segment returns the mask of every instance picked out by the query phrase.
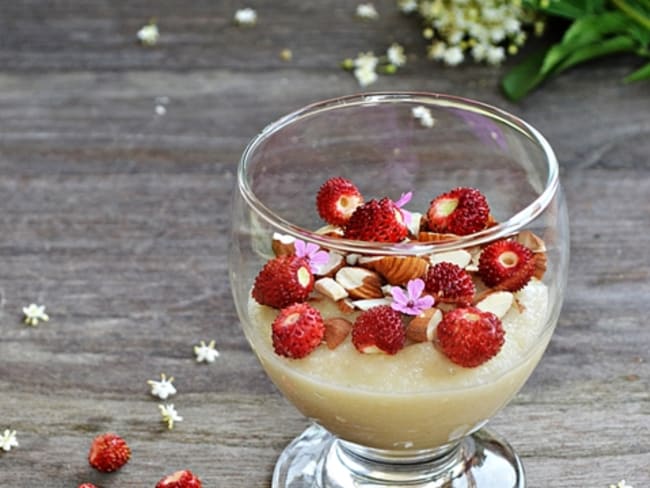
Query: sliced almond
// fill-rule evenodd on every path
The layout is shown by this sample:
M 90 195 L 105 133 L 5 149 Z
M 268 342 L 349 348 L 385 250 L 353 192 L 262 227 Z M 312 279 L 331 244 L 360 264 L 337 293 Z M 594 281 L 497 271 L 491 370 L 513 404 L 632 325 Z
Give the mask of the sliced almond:
M 422 277 L 426 273 L 429 263 L 425 259 L 414 256 L 383 256 L 366 261 L 364 258 L 360 259 L 359 263 L 379 273 L 392 285 L 401 285 L 405 284 L 410 280 Z
M 464 269 L 470 263 L 472 259 L 472 255 L 468 252 L 464 250 L 458 250 L 452 251 L 432 254 L 429 258 L 432 266 L 441 262 L 447 262 L 455 264 L 460 267 Z
M 538 236 L 532 232 L 528 230 L 523 230 L 516 235 L 516 241 L 523 245 L 531 250 L 536 253 L 542 253 L 546 252 L 546 247 L 544 241 Z
M 496 291 L 484 298 L 476 304 L 477 308 L 483 311 L 490 312 L 497 316 L 499 319 L 503 318 L 513 305 L 514 298 L 512 293 L 505 291 Z
M 409 212 L 411 216 L 410 222 L 407 226 L 409 231 L 409 234 L 414 237 L 418 237 L 421 227 L 423 214 L 416 212 Z
M 316 265 L 314 274 L 318 276 L 332 276 L 345 265 L 345 258 L 340 254 L 331 250 L 328 254 L 328 262 L 321 265 Z
M 535 253 L 534 257 L 535 261 L 535 270 L 533 276 L 539 280 L 543 278 L 547 268 L 547 257 L 546 253 Z
M 384 296 L 392 296 L 392 293 L 391 293 L 393 286 L 389 284 L 387 284 L 381 287 Z
M 295 239 L 293 236 L 285 235 L 277 233 L 274 233 L 272 237 L 272 250 L 276 256 L 293 255 L 295 252 L 295 246 L 294 248 Z
M 330 349 L 334 349 L 340 345 L 347 337 L 352 329 L 352 323 L 344 318 L 337 317 L 335 318 L 331 318 L 324 320 L 325 332 L 324 338 L 327 346 Z
M 350 298 L 349 297 L 340 300 L 336 302 L 338 309 L 343 313 L 349 314 L 354 312 L 355 310 L 354 304 Z
M 441 310 L 435 307 L 426 310 L 421 314 L 413 318 L 406 328 L 406 334 L 408 338 L 416 342 L 434 341 L 436 326 L 442 321 L 443 315 Z
M 372 308 L 377 306 L 390 305 L 392 302 L 392 300 L 385 298 L 377 298 L 373 299 L 364 299 L 351 301 L 354 307 L 359 309 L 363 311 L 366 311 Z
M 351 253 L 346 256 L 346 263 L 351 266 L 352 266 L 356 265 L 361 255 L 356 253 Z
M 465 270 L 469 272 L 478 272 L 479 268 L 479 262 L 482 249 L 480 246 L 475 246 L 470 248 L 466 249 L 471 255 L 471 260 L 469 264 L 465 266 Z
M 378 298 L 383 297 L 383 293 L 381 289 L 382 281 L 378 273 L 365 268 L 359 267 L 343 266 L 336 274 L 335 279 L 348 293 L 351 297 L 361 299 Z
M 348 292 L 337 282 L 333 278 L 325 277 L 315 281 L 314 286 L 315 290 L 334 301 L 337 301 L 342 299 L 348 297 Z
M 328 224 L 316 230 L 315 233 L 321 235 L 331 237 L 342 237 L 344 233 L 343 229 L 340 227 Z
M 459 236 L 455 234 L 445 233 L 440 233 L 425 231 L 421 231 L 418 235 L 418 240 L 422 242 L 438 242 L 458 240 Z

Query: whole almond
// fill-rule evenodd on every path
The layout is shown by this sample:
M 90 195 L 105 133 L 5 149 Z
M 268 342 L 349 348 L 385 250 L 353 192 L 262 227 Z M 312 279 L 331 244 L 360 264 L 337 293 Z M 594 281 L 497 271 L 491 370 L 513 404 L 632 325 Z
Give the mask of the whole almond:
M 460 237 L 456 234 L 444 233 L 440 233 L 425 231 L 420 231 L 418 235 L 418 241 L 425 242 L 437 242 L 452 241 L 456 240 Z
M 427 271 L 429 264 L 425 259 L 414 256 L 385 256 L 381 257 L 367 259 L 363 258 L 359 260 L 359 264 L 367 267 L 377 272 L 383 276 L 390 285 L 404 285 L 410 280 L 422 277 Z
M 442 311 L 435 307 L 426 310 L 419 315 L 413 318 L 406 328 L 406 334 L 408 338 L 416 342 L 422 342 L 433 341 L 435 334 L 435 330 L 437 326 L 442 320 L 443 316 Z
M 344 318 L 336 317 L 324 320 L 325 332 L 324 338 L 327 346 L 330 349 L 334 349 L 342 343 L 349 334 L 352 329 L 352 323 Z

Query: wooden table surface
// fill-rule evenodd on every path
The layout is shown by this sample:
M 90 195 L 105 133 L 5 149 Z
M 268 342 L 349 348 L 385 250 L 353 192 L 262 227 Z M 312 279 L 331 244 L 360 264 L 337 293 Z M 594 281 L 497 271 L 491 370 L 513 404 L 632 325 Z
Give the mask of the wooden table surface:
M 227 281 L 229 206 L 237 160 L 247 141 L 272 120 L 307 103 L 360 91 L 353 77 L 339 68 L 340 60 L 366 50 L 382 51 L 395 39 L 417 56 L 394 77 L 383 76 L 371 89 L 448 92 L 498 105 L 528 120 L 545 134 L 559 155 L 572 224 L 572 251 L 568 292 L 558 328 L 541 363 L 519 395 L 490 424 L 510 440 L 524 460 L 530 487 L 597 488 L 625 479 L 636 488 L 650 486 L 650 306 L 650 83 L 623 85 L 621 78 L 641 63 L 629 56 L 588 64 L 550 82 L 520 104 L 506 102 L 497 88 L 502 69 L 471 65 L 451 69 L 427 61 L 416 23 L 400 15 L 391 0 L 375 1 L 381 20 L 364 23 L 354 18 L 355 4 L 344 0 L 263 2 L 147 0 L 22 1 L 0 0 L 0 431 L 16 429 L 20 446 L 0 455 L 0 487 L 70 488 L 89 480 L 103 487 L 152 487 L 165 474 L 184 467 L 198 473 L 207 487 L 269 487 L 274 462 L 284 447 L 307 423 L 274 389 L 254 358 L 240 330 Z M 86 458 L 91 438 L 109 430 L 125 436 L 133 451 L 132 461 L 117 474 L 102 475 L 89 468 Z M 174 376 L 178 394 L 171 399 L 184 419 L 172 432 L 165 429 L 146 381 L 164 373 Z M 153 16 L 162 32 L 158 46 L 146 49 L 135 42 L 135 32 Z M 22 324 L 22 307 L 33 302 L 46 305 L 51 321 L 32 328 Z M 222 355 L 213 364 L 196 364 L 192 345 L 214 339 Z M 232 26 L 234 10 L 248 5 L 258 9 L 259 25 L 248 29 Z M 279 52 L 291 48 L 293 61 L 281 61 Z M 165 115 L 156 114 L 156 104 L 166 107 Z

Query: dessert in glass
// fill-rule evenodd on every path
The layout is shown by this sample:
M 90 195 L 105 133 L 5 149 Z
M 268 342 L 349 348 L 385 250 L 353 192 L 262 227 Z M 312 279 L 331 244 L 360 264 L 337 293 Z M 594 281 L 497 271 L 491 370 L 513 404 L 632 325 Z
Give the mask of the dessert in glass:
M 324 101 L 296 111 L 267 126 L 246 148 L 240 163 L 232 211 L 232 240 L 229 260 L 232 291 L 244 333 L 267 374 L 284 396 L 313 423 L 282 452 L 273 475 L 273 487 L 456 487 L 525 487 L 523 465 L 507 442 L 483 426 L 516 394 L 538 363 L 550 339 L 560 311 L 568 267 L 568 221 L 554 153 L 542 135 L 529 124 L 497 108 L 459 97 L 422 93 L 372 93 Z

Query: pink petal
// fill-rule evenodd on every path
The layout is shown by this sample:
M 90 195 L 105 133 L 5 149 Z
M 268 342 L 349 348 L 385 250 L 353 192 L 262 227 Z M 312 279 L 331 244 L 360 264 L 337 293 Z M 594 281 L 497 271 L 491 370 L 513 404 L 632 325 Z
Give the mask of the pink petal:
M 434 304 L 435 301 L 433 297 L 429 295 L 425 295 L 415 301 L 414 306 L 420 310 L 420 313 L 425 310 L 431 308 Z
M 395 303 L 396 302 L 403 306 L 404 306 L 408 303 L 409 299 L 408 297 L 402 289 L 403 288 L 397 287 L 392 287 L 390 291 Z
M 412 198 L 413 193 L 411 192 L 406 192 L 408 193 L 403 193 L 399 199 L 395 202 L 396 206 L 401 208 L 402 207 L 409 202 Z
M 313 243 L 307 243 L 306 245 L 305 252 L 306 256 L 310 257 L 312 255 L 318 252 L 320 248 L 319 246 Z
M 299 257 L 307 257 L 306 242 L 299 239 L 296 239 L 294 243 L 295 255 Z
M 421 296 L 423 291 L 424 291 L 425 285 L 424 281 L 420 279 L 409 280 L 407 287 L 409 300 L 417 300 Z

